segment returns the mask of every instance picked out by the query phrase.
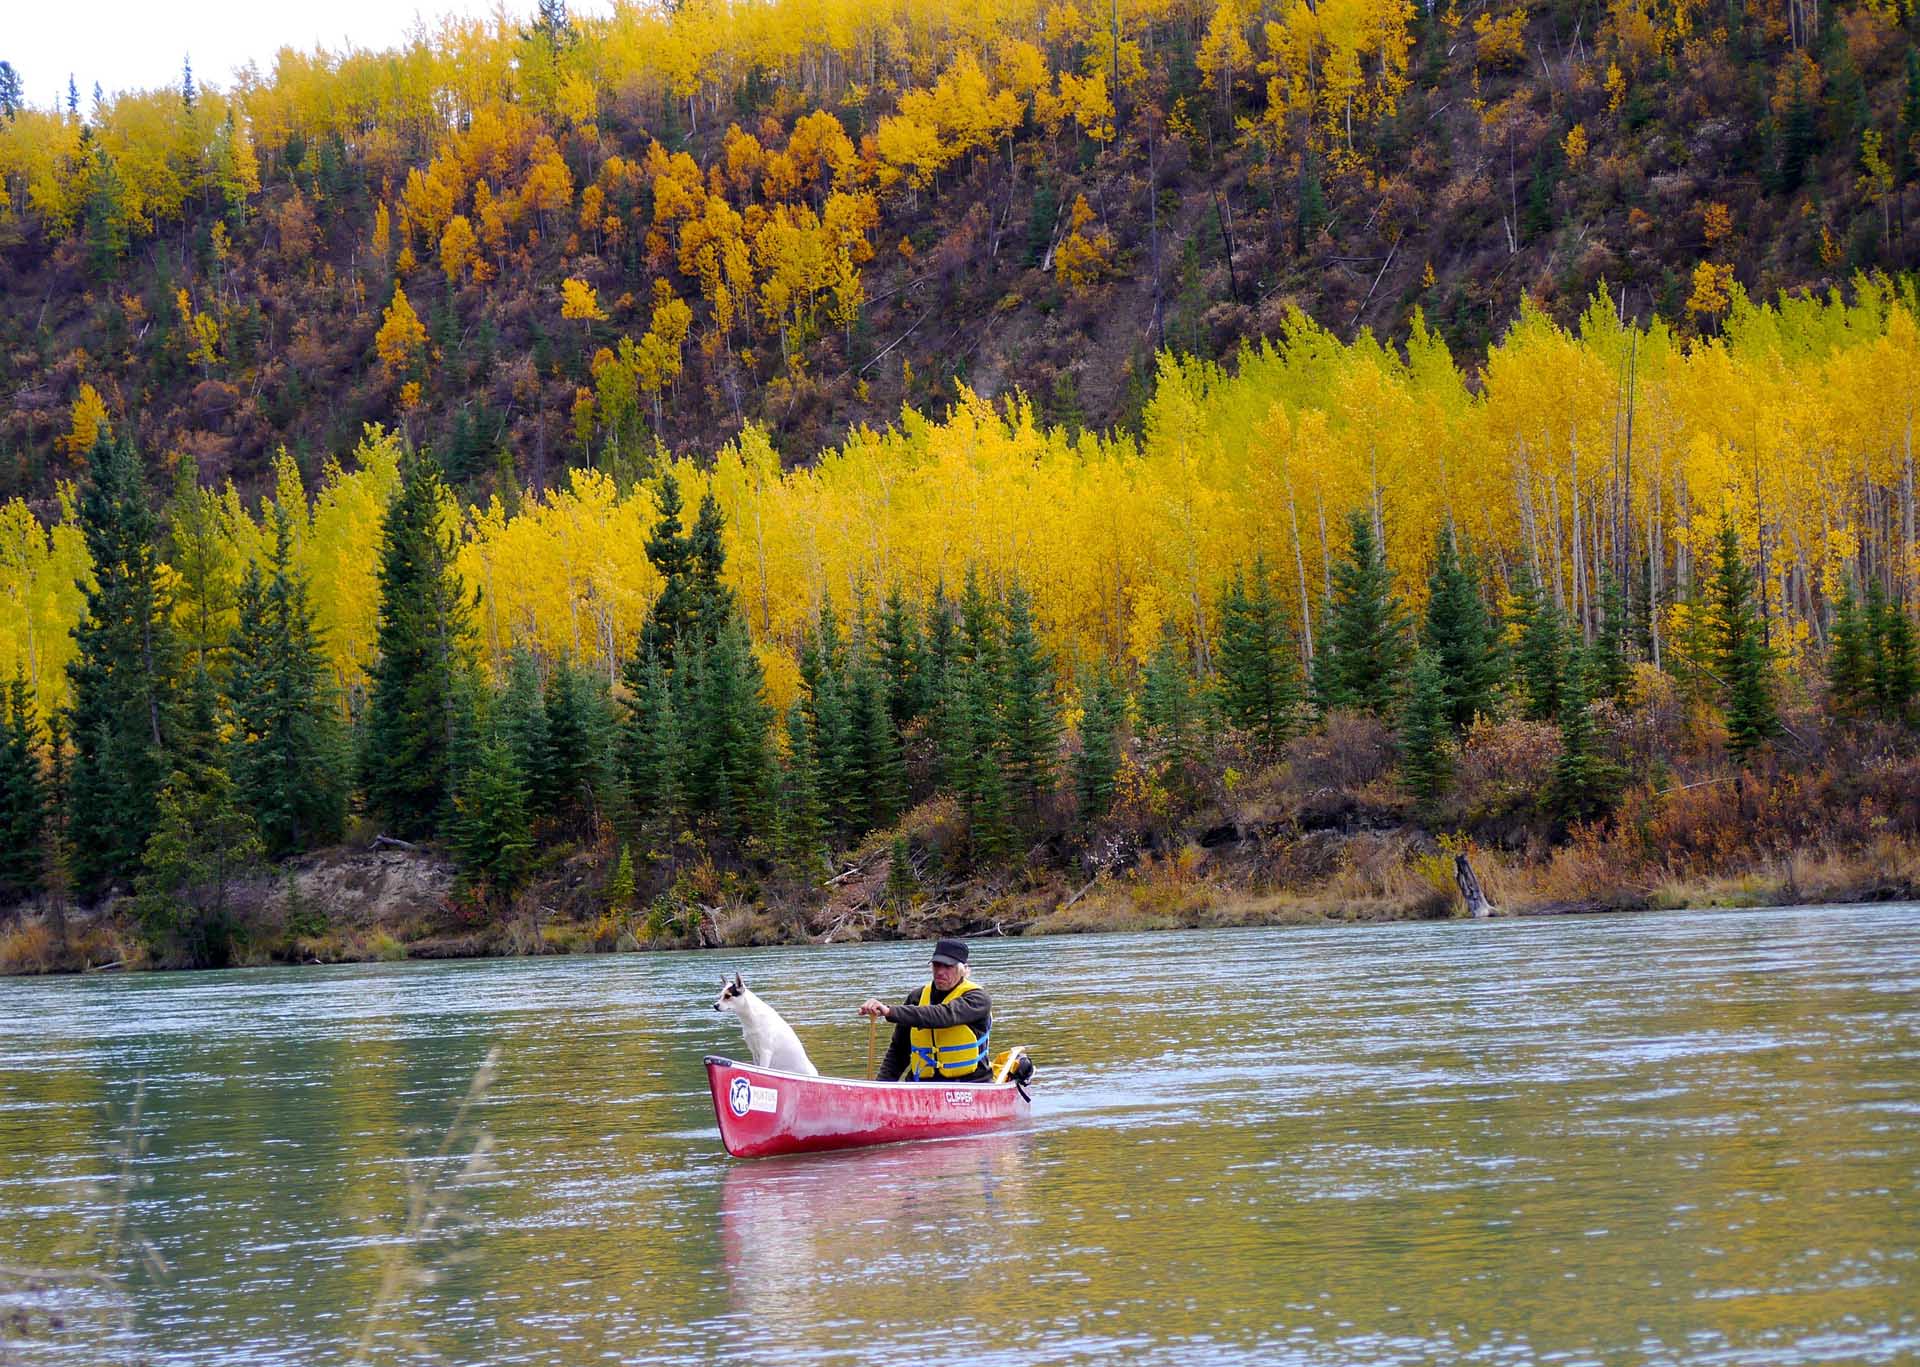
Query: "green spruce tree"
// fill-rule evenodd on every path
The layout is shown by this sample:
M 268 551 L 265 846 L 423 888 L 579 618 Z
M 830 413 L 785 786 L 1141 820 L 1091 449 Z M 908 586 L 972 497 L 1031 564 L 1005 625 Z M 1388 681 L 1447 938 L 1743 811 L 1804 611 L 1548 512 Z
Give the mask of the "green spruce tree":
M 1061 723 L 1054 691 L 1055 675 L 1052 660 L 1041 642 L 1032 617 L 1032 599 L 1023 586 L 1016 582 L 1004 605 L 1005 626 L 1000 703 L 1000 731 L 1003 774 L 1022 807 L 1031 813 L 1053 786 Z
M 621 736 L 622 759 L 629 796 L 642 839 L 642 847 L 655 856 L 665 855 L 680 827 L 683 810 L 683 775 L 687 756 L 679 713 L 669 675 L 658 659 L 649 655 L 642 664 L 636 679 L 630 675 L 630 693 L 625 702 L 627 713 Z
M 883 608 L 878 639 L 879 661 L 885 682 L 887 707 L 896 725 L 904 727 L 926 709 L 918 620 L 896 585 L 890 592 Z
M 1441 796 L 1450 780 L 1452 767 L 1451 736 L 1453 717 L 1450 683 L 1439 656 L 1424 647 L 1415 655 L 1407 698 L 1400 717 L 1399 734 L 1402 755 L 1401 772 L 1405 788 L 1421 802 L 1431 802 Z
M 1145 669 L 1141 699 L 1141 716 L 1154 759 L 1156 774 L 1169 790 L 1187 799 L 1196 789 L 1196 772 L 1202 750 L 1202 721 L 1200 701 L 1186 643 L 1169 623 Z
M 1519 623 L 1519 638 L 1515 654 L 1515 674 L 1525 716 L 1533 720 L 1554 721 L 1560 716 L 1564 683 L 1568 673 L 1568 659 L 1571 652 L 1567 623 L 1557 604 L 1528 576 L 1523 580 L 1515 596 L 1514 611 Z
M 529 868 L 533 848 L 527 786 L 519 769 L 511 741 L 497 732 L 480 740 L 474 762 L 464 769 L 453 802 L 452 847 L 463 878 L 486 897 L 505 901 L 519 888 Z
M 277 507 L 272 514 L 274 541 L 263 575 L 259 566 L 250 566 L 240 588 L 229 699 L 235 722 L 231 768 L 241 805 L 251 814 L 268 855 L 275 857 L 338 839 L 344 824 L 348 782 L 347 744 L 335 693 L 329 684 L 304 580 L 294 562 L 290 521 Z
M 1468 561 L 1458 552 L 1452 532 L 1443 530 L 1436 539 L 1435 563 L 1429 577 L 1429 601 L 1421 632 L 1422 647 L 1431 657 L 1445 696 L 1446 725 L 1455 733 L 1464 733 L 1478 714 L 1491 713 L 1500 670 L 1494 624 Z
M 1724 519 L 1718 537 L 1714 576 L 1710 588 L 1712 612 L 1712 668 L 1720 683 L 1728 732 L 1728 746 L 1735 759 L 1744 764 L 1762 744 L 1781 732 L 1773 696 L 1771 654 L 1763 642 L 1761 625 L 1752 607 L 1753 574 L 1742 558 L 1738 536 L 1731 519 Z
M 1605 577 L 1601 602 L 1601 620 L 1589 653 L 1588 681 L 1595 699 L 1621 700 L 1626 696 L 1631 679 L 1631 663 L 1628 656 L 1629 626 L 1626 596 L 1618 581 L 1611 573 Z
M 190 679 L 170 775 L 157 797 L 155 827 L 143 854 L 136 906 L 146 937 L 164 957 L 203 967 L 223 967 L 231 958 L 235 929 L 232 895 L 234 884 L 256 870 L 265 851 L 252 818 L 240 802 L 220 738 L 227 725 L 216 690 L 209 673 L 197 670 Z
M 642 626 L 638 658 L 656 658 L 670 673 L 676 662 L 676 654 L 683 640 L 691 642 L 696 635 L 701 613 L 695 576 L 693 537 L 682 533 L 680 523 L 683 505 L 677 480 L 669 470 L 661 473 L 658 494 L 659 517 L 643 549 L 661 578 L 662 588 Z
M 783 775 L 782 798 L 785 816 L 783 827 L 783 855 L 790 866 L 803 876 L 811 877 L 824 868 L 827 838 L 826 812 L 821 793 L 819 768 L 812 727 L 805 709 L 798 701 L 790 707 L 787 717 L 787 752 Z
M 94 583 L 86 589 L 86 613 L 74 631 L 77 653 L 68 666 L 71 697 L 70 732 L 73 744 L 68 813 L 74 879 L 81 892 L 93 893 L 134 876 L 156 824 L 156 798 L 171 768 L 179 668 L 169 598 L 161 572 L 159 528 L 147 500 L 139 463 L 130 443 L 102 438 L 92 451 L 90 480 L 81 498 L 77 516 L 91 559 Z
M 1836 605 L 1831 629 L 1827 669 L 1829 707 L 1839 717 L 1854 719 L 1863 716 L 1873 701 L 1875 635 L 1867 613 L 1862 610 L 1853 581 L 1849 578 Z
M 1610 811 L 1619 790 L 1620 771 L 1599 753 L 1598 739 L 1588 698 L 1586 665 L 1580 652 L 1570 652 L 1560 692 L 1560 728 L 1561 752 L 1556 761 L 1548 802 L 1553 815 L 1566 824 L 1590 821 Z
M 1250 578 L 1236 573 L 1221 594 L 1218 606 L 1220 626 L 1219 665 L 1216 688 L 1219 709 L 1226 722 L 1249 737 L 1257 754 L 1276 755 L 1296 725 L 1301 695 L 1297 656 L 1280 599 L 1263 559 L 1256 559 Z
M 1411 652 L 1404 611 L 1393 595 L 1391 574 L 1367 513 L 1357 510 L 1348 516 L 1348 549 L 1334 568 L 1332 597 L 1324 612 L 1326 626 L 1314 665 L 1314 697 L 1321 710 L 1354 709 L 1385 718 L 1395 710 Z
M 49 827 L 48 796 L 42 770 L 33 699 L 24 671 L 17 669 L 14 678 L 0 693 L 0 807 L 0 906 L 28 897 L 43 885 L 46 870 L 44 846 Z
M 456 695 L 463 677 L 472 671 L 470 605 L 456 571 L 451 533 L 444 530 L 444 511 L 452 499 L 432 457 L 411 451 L 401 460 L 400 481 L 387 509 L 380 545 L 377 655 L 372 668 L 361 771 L 368 808 L 400 836 L 421 836 L 435 831 L 447 814 L 451 788 L 451 758 L 458 723 Z
M 1867 629 L 1871 639 L 1870 692 L 1882 717 L 1897 723 L 1910 723 L 1914 718 L 1916 695 L 1920 690 L 1920 661 L 1916 660 L 1915 628 L 1902 602 L 1888 597 L 1876 582 L 1870 591 L 1866 612 Z
M 1082 712 L 1079 734 L 1080 745 L 1074 762 L 1074 783 L 1081 821 L 1090 825 L 1108 815 L 1116 795 L 1125 700 L 1112 672 L 1103 661 L 1082 686 Z

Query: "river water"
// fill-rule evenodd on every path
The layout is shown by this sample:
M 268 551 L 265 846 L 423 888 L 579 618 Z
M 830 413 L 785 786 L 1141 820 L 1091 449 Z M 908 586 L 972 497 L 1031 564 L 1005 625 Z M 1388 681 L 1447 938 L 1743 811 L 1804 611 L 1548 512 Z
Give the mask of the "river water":
M 417 1363 L 1076 1363 L 1870 1363 L 1920 1360 L 1920 907 L 1902 906 L 979 942 L 974 969 L 996 999 L 995 1045 L 1029 1043 L 1039 1064 L 1032 1123 L 1002 1136 L 791 1159 L 730 1161 L 719 1148 L 700 1059 L 745 1054 L 735 1022 L 709 1008 L 722 971 L 736 969 L 795 1025 L 824 1073 L 864 1070 L 869 1040 L 852 1008 L 870 992 L 895 999 L 924 976 L 924 946 L 896 945 L 0 982 L 0 1265 L 0 1363 Z

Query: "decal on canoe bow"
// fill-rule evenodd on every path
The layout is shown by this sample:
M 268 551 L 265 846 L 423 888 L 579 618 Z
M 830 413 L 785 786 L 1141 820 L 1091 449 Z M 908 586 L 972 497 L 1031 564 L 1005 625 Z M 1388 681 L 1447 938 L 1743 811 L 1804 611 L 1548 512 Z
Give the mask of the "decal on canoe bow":
M 729 1087 L 729 1107 L 736 1116 L 744 1116 L 751 1112 L 776 1113 L 778 1108 L 778 1092 L 776 1088 L 753 1086 L 746 1076 L 735 1076 Z

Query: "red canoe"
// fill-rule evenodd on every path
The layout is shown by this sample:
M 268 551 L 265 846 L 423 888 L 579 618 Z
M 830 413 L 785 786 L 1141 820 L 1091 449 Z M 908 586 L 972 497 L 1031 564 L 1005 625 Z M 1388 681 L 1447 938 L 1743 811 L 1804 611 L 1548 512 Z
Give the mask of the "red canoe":
M 705 1061 L 722 1142 L 734 1157 L 758 1157 L 977 1133 L 1013 1125 L 1027 1119 L 1031 1105 L 1015 1083 L 886 1083 L 852 1079 L 803 1076 L 708 1055 Z

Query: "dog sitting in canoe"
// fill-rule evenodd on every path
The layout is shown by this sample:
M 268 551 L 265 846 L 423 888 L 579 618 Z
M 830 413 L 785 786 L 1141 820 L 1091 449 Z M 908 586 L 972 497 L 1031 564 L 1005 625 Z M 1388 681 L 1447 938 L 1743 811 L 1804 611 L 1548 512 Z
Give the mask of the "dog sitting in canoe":
M 724 979 L 721 992 L 713 1004 L 714 1010 L 731 1012 L 738 1017 L 755 1066 L 810 1076 L 819 1075 L 794 1031 L 774 1009 L 746 987 L 737 973 L 730 980 Z

